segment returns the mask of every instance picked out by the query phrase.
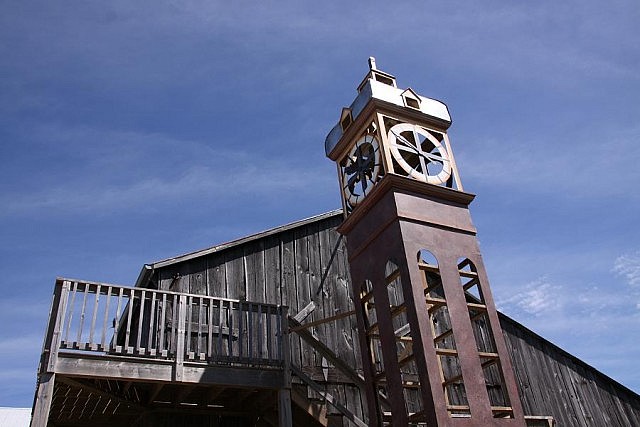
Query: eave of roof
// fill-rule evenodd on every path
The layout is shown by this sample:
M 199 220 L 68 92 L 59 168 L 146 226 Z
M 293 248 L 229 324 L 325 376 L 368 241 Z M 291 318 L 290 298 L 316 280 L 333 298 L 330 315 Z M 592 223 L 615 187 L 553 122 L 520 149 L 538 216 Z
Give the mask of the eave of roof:
M 136 287 L 144 287 L 152 275 L 154 270 L 160 268 L 175 264 L 224 250 L 256 240 L 286 231 L 328 218 L 335 216 L 342 215 L 342 209 L 337 209 L 328 212 L 279 226 L 254 234 L 214 246 L 185 254 L 146 264 L 143 267 L 136 282 Z

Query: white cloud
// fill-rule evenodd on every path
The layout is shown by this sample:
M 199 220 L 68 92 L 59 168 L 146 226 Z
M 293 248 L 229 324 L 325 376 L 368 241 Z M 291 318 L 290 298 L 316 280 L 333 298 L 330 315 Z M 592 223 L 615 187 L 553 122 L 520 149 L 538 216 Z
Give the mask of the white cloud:
M 640 288 L 640 251 L 636 251 L 636 252 L 619 256 L 614 262 L 613 271 L 619 276 L 623 277 L 632 288 Z
M 559 286 L 549 283 L 545 277 L 543 277 L 521 287 L 514 292 L 512 296 L 497 301 L 498 309 L 507 313 L 514 312 L 523 312 L 529 315 L 539 316 L 562 308 L 563 301 L 557 297 L 562 288 Z

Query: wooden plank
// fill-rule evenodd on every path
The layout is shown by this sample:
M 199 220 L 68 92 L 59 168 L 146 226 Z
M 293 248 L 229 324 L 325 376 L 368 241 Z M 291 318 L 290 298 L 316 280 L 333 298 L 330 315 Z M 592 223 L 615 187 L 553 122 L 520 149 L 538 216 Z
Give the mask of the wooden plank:
M 264 242 L 264 276 L 265 302 L 272 304 L 282 304 L 281 291 L 282 293 L 281 267 L 280 244 L 280 240 L 278 236 L 268 236 Z
M 244 262 L 243 249 L 241 247 L 225 252 L 225 268 L 227 295 L 230 298 L 241 300 L 245 300 L 247 295 L 245 269 Z
M 175 381 L 173 364 L 167 361 L 136 358 L 117 358 L 111 359 L 107 357 L 79 358 L 73 354 L 61 354 L 56 365 L 56 372 L 58 376 L 87 377 L 96 378 L 170 383 Z M 192 363 L 184 363 L 181 382 L 206 385 L 216 385 L 230 387 L 277 389 L 286 386 L 283 370 L 277 369 L 248 369 L 240 367 L 220 366 Z
M 296 288 L 298 303 L 298 310 L 308 305 L 311 301 L 309 254 L 309 239 L 308 237 L 309 231 L 306 227 L 302 227 L 295 230 L 294 235 L 295 238 L 294 243 Z M 314 364 L 314 354 L 312 348 L 304 342 L 301 342 L 301 362 L 300 366 L 310 366 Z M 291 314 L 296 313 L 297 318 L 297 311 L 293 311 L 290 306 Z
M 296 279 L 295 249 L 294 236 L 292 231 L 282 236 L 280 247 L 281 269 L 281 294 L 282 304 L 288 306 L 290 313 L 297 313 L 299 305 L 298 299 Z M 300 337 L 296 335 L 290 335 L 291 361 L 299 366 L 302 364 L 301 347 Z

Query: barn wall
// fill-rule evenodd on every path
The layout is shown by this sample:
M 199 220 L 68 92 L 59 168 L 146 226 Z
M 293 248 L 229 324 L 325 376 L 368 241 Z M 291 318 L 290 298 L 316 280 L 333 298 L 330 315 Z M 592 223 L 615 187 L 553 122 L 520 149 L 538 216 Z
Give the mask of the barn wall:
M 151 281 L 160 289 L 252 301 L 286 305 L 293 317 L 313 301 L 317 306 L 303 322 L 310 322 L 353 310 L 353 305 L 344 239 L 334 230 L 342 220 L 342 215 L 335 215 L 320 221 L 313 222 L 206 255 L 157 269 Z M 308 345 L 296 335 L 292 335 L 291 348 L 291 361 L 317 381 L 327 378 L 333 383 L 329 388 L 329 392 L 347 404 L 347 408 L 363 419 L 363 406 L 358 388 L 354 386 L 332 367 Z M 344 318 L 334 322 L 312 328 L 315 337 L 330 348 L 343 360 L 361 372 L 355 318 Z M 313 397 L 313 392 L 309 392 L 309 397 Z
M 509 351 L 511 355 L 525 415 L 552 415 L 560 426 L 640 426 L 640 396 L 554 345 L 506 316 L 501 315 L 500 320 Z
M 353 309 L 352 295 L 345 243 L 335 229 L 342 222 L 342 215 L 336 214 L 310 222 L 218 251 L 160 268 L 155 271 L 152 282 L 161 289 L 287 305 L 291 315 L 297 314 L 314 299 L 318 307 L 304 320 L 309 322 Z M 558 426 L 640 426 L 640 396 L 624 387 L 550 343 L 506 316 L 501 315 L 501 323 L 513 364 L 524 411 L 528 415 L 552 415 L 558 422 Z M 333 368 L 325 369 L 326 365 L 312 348 L 295 336 L 291 344 L 292 361 L 318 381 L 326 377 L 334 383 L 329 390 L 359 416 L 363 418 L 363 403 L 356 387 L 349 385 Z M 355 317 L 350 317 L 311 329 L 316 337 L 328 346 L 350 365 L 361 371 Z

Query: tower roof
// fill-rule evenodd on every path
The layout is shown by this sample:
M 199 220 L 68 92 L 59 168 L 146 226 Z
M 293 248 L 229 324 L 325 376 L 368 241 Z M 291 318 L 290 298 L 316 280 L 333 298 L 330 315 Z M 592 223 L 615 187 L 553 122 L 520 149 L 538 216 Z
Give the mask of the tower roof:
M 375 58 L 371 57 L 369 61 L 369 71 L 358 87 L 358 94 L 350 106 L 351 116 L 351 121 L 355 122 L 366 105 L 373 99 L 385 102 L 396 106 L 412 108 L 422 113 L 450 124 L 451 120 L 447 106 L 443 102 L 430 98 L 418 95 L 414 90 L 409 88 L 403 89 L 397 87 L 395 76 L 376 69 Z M 343 125 L 339 121 L 328 134 L 325 141 L 325 149 L 327 156 L 332 151 L 344 133 Z M 415 99 L 419 102 L 410 102 Z M 414 96 L 407 97 L 409 93 Z

